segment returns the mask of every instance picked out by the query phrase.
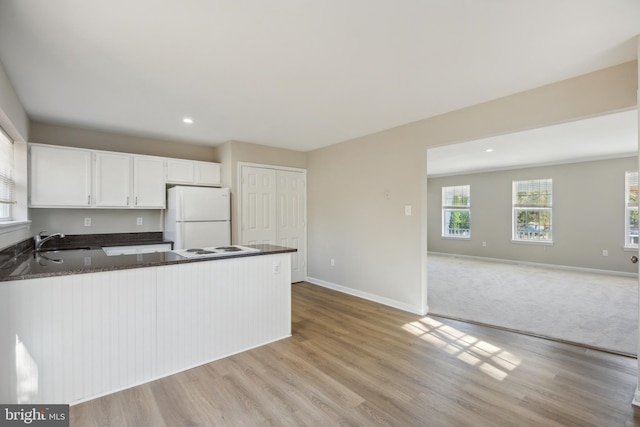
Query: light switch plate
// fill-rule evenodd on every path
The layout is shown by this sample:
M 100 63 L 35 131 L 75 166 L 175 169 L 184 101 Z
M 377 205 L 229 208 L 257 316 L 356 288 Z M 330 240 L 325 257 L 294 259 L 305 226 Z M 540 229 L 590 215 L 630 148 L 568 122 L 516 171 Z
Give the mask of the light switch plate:
M 412 206 L 410 205 L 405 205 L 405 216 L 411 216 L 412 214 Z

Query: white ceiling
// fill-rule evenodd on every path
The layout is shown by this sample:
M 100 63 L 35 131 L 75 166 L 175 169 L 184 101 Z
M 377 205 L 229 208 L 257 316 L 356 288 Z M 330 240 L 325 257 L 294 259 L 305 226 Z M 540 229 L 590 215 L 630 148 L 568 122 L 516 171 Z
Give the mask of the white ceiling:
M 429 149 L 427 153 L 427 172 L 430 177 L 473 173 L 516 168 L 631 156 L 638 153 L 638 114 L 636 110 L 613 114 L 541 128 Z
M 640 1 L 634 0 L 274 0 L 0 0 L 0 58 L 30 117 L 34 120 L 209 145 L 238 140 L 306 151 L 626 62 L 637 57 L 636 37 L 640 32 Z M 181 123 L 184 116 L 193 117 L 192 126 Z

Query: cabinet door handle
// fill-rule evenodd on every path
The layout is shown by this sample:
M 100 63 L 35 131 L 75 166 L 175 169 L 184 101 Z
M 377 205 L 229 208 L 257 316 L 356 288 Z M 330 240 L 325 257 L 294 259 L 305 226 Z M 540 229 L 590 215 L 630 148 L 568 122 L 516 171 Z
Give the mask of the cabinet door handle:
M 136 196 L 135 199 L 135 204 L 137 207 L 138 203 L 138 196 Z
M 127 196 L 126 201 L 126 205 L 129 205 L 129 198 L 130 200 L 129 196 Z
M 91 203 L 91 195 L 88 195 L 88 205 L 92 204 Z

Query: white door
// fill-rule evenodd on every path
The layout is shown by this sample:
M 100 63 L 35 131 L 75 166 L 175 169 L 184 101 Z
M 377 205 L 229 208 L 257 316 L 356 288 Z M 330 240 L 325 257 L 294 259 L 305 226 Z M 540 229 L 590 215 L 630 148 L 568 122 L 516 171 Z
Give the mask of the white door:
M 278 245 L 288 247 L 296 248 L 297 252 L 291 254 L 292 282 L 299 282 L 305 280 L 306 276 L 306 183 L 304 173 L 295 171 L 283 170 L 276 170 L 277 184 L 277 197 L 278 201 L 277 210 L 277 237 Z
M 241 244 L 277 244 L 276 223 L 276 171 L 271 169 L 243 166 L 242 171 L 242 206 L 241 219 L 242 235 Z
M 302 171 L 296 171 L 265 167 L 242 166 L 241 199 L 241 244 L 258 244 L 265 243 L 297 248 L 297 252 L 292 254 L 292 282 L 304 281 L 306 277 L 306 174 Z

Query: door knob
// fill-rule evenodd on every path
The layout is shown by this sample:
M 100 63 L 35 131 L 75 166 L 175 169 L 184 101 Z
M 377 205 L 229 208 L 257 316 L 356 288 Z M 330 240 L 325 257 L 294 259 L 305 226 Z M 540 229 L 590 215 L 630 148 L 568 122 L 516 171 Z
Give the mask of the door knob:
M 638 257 L 634 255 L 634 257 L 633 255 L 630 259 L 632 263 L 637 263 L 638 261 Z

